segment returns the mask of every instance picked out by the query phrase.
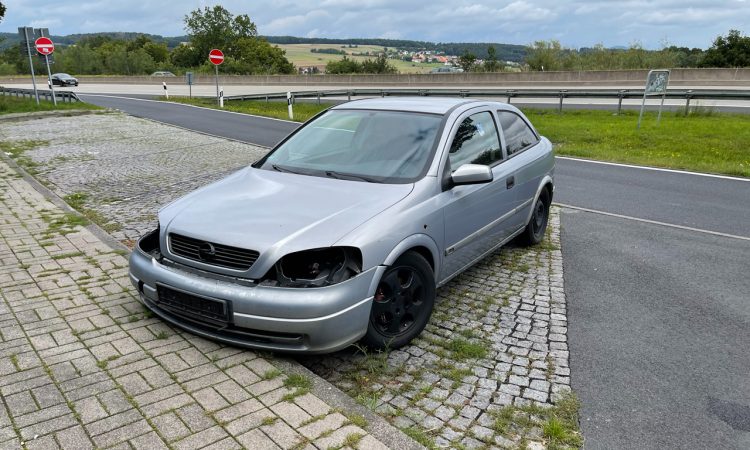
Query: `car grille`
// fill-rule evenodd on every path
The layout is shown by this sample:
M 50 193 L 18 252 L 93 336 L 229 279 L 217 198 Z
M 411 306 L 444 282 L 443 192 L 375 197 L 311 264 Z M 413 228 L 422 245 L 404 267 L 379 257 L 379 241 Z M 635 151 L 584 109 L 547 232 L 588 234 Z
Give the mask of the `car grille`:
M 248 270 L 260 255 L 257 251 L 228 246 L 214 243 L 177 234 L 169 233 L 169 239 L 170 251 L 174 254 L 185 258 L 216 266 L 239 270 Z

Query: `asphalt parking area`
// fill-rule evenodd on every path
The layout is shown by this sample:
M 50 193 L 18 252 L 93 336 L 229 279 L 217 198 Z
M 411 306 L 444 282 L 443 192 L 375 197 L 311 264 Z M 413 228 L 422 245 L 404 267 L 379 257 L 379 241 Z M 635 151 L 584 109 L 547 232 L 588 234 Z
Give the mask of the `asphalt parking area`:
M 559 228 L 559 211 L 552 213 L 547 242 L 532 249 L 510 248 L 498 251 L 440 290 L 436 310 L 427 331 L 411 346 L 385 354 L 367 354 L 354 349 L 323 357 L 298 359 L 303 364 L 423 443 L 458 448 L 537 446 L 545 442 L 543 411 L 548 410 L 557 399 L 568 398 L 571 374 L 568 363 L 567 322 Z M 265 149 L 196 133 L 120 114 L 95 114 L 68 119 L 62 127 L 53 118 L 2 124 L 2 138 L 16 143 L 28 139 L 27 149 L 14 155 L 17 162 L 58 195 L 65 199 L 121 242 L 132 246 L 133 240 L 156 225 L 155 213 L 159 206 L 258 159 Z M 201 339 L 172 330 L 188 343 Z

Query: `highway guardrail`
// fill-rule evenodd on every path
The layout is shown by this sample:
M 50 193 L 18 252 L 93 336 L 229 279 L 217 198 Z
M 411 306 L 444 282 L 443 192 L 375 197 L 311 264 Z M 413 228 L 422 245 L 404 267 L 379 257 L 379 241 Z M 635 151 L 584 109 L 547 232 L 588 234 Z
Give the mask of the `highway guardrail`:
M 319 104 L 323 98 L 330 97 L 341 98 L 345 97 L 350 101 L 352 97 L 421 96 L 479 97 L 505 98 L 507 103 L 511 103 L 513 98 L 552 98 L 559 99 L 558 109 L 562 110 L 565 98 L 589 98 L 614 99 L 618 101 L 617 109 L 620 113 L 623 99 L 642 99 L 644 94 L 643 89 L 600 90 L 592 89 L 568 89 L 556 90 L 534 89 L 400 89 L 378 88 L 376 89 L 357 89 L 302 91 L 292 92 L 292 99 L 316 99 Z M 682 99 L 686 101 L 685 107 L 689 108 L 691 100 L 745 100 L 750 101 L 750 90 L 727 90 L 692 89 L 688 90 L 667 90 L 666 99 Z M 280 100 L 286 100 L 287 96 L 286 92 L 276 93 L 227 96 L 224 101 L 247 100 L 259 100 L 263 101 Z
M 35 93 L 33 89 L 8 88 L 6 87 L 0 86 L 0 94 L 6 96 L 12 96 L 22 98 L 35 98 Z M 72 103 L 81 101 L 74 92 L 68 91 L 55 91 L 55 97 L 60 101 Z M 38 89 L 39 100 L 52 101 L 52 93 L 48 90 Z

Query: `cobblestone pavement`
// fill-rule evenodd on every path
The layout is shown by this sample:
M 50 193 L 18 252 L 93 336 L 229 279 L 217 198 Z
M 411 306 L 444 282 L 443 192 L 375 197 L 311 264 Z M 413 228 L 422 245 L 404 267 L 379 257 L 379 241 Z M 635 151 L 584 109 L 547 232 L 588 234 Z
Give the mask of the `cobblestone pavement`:
M 533 412 L 550 407 L 570 391 L 566 313 L 559 231 L 559 212 L 553 209 L 545 243 L 529 249 L 508 247 L 494 253 L 438 291 L 435 314 L 421 337 L 410 346 L 385 354 L 370 354 L 354 349 L 323 357 L 299 359 L 304 365 L 424 443 L 453 448 L 489 448 L 539 446 L 544 442 L 543 424 Z M 111 233 L 122 240 L 132 239 L 154 226 L 156 209 L 190 190 L 259 158 L 264 149 L 209 137 L 123 115 L 85 116 L 56 134 L 44 134 L 46 120 L 3 128 L 4 138 L 23 139 L 31 125 L 43 140 L 37 148 L 24 153 L 42 180 L 60 195 L 85 193 L 86 207 L 101 215 L 118 229 Z M 104 145 L 92 144 L 106 135 L 112 140 Z M 152 144 L 144 135 L 162 136 Z M 86 170 L 74 169 L 84 161 Z M 160 184 L 169 179 L 169 187 Z M 99 134 L 91 127 L 104 130 Z
M 433 317 L 422 335 L 409 346 L 386 354 L 366 354 L 363 350 L 340 352 L 326 358 L 302 361 L 312 370 L 387 418 L 395 425 L 404 429 L 416 429 L 434 439 L 436 446 L 461 448 L 514 447 L 542 442 L 542 430 L 540 426 L 515 427 L 498 426 L 498 416 L 514 407 L 548 407 L 570 391 L 570 371 L 568 363 L 567 328 L 559 229 L 559 210 L 553 208 L 545 244 L 528 249 L 507 247 L 493 254 L 439 290 Z
M 0 159 L 0 449 L 32 449 L 141 448 L 148 449 L 237 448 L 268 449 L 285 448 L 387 448 L 364 429 L 364 418 L 331 408 L 327 402 L 308 391 L 310 380 L 303 375 L 283 373 L 274 359 L 252 352 L 224 346 L 175 330 L 149 315 L 135 298 L 128 279 L 126 257 L 107 246 L 80 224 L 80 217 L 61 211 Z
M 27 155 L 39 179 L 61 197 L 84 193 L 81 205 L 101 215 L 104 228 L 115 238 L 125 242 L 134 240 L 156 226 L 156 210 L 172 200 L 213 181 L 257 160 L 266 153 L 266 149 L 197 133 L 118 113 L 109 113 L 50 119 L 43 119 L 3 123 L 2 138 L 11 141 L 34 139 L 35 149 Z

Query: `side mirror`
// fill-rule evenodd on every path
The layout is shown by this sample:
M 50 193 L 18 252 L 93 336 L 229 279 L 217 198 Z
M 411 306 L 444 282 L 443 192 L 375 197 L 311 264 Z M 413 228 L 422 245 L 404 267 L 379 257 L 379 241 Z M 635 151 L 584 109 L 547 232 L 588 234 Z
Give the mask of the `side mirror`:
M 490 167 L 485 165 L 471 164 L 464 164 L 452 173 L 451 178 L 454 185 L 463 185 L 487 183 L 493 181 L 493 174 Z

